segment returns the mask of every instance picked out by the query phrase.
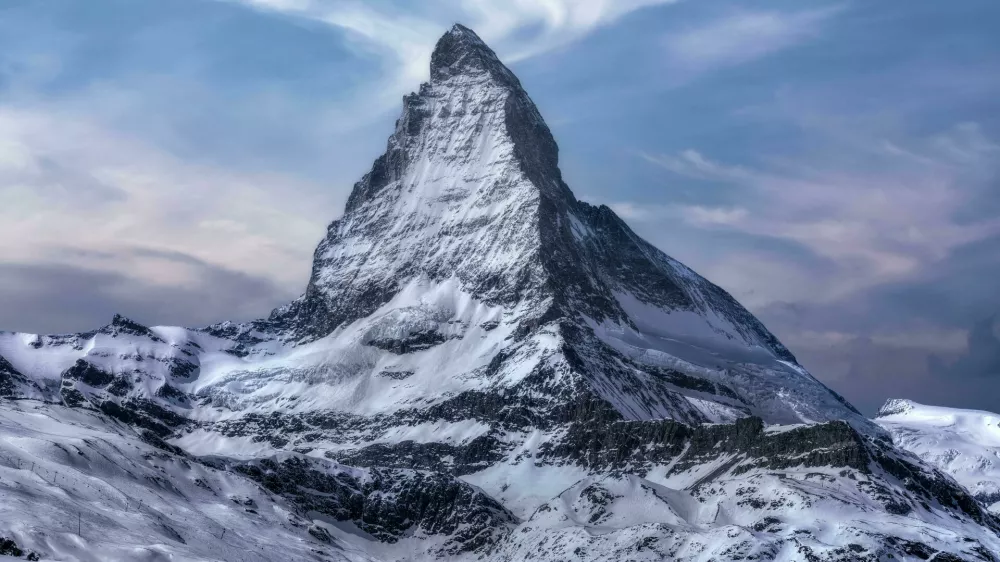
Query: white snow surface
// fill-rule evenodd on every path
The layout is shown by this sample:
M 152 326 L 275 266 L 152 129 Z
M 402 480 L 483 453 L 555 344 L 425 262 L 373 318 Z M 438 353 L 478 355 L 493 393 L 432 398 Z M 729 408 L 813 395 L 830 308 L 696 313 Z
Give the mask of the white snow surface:
M 909 451 L 953 477 L 975 496 L 990 504 L 1000 504 L 1000 415 L 987 411 L 931 406 L 901 399 L 890 399 L 880 410 L 874 421 L 890 433 L 896 446 Z
M 133 430 L 91 412 L 27 400 L 0 402 L 0 536 L 14 540 L 22 549 L 43 553 L 46 559 L 89 562 L 186 560 L 267 562 L 278 560 L 368 561 L 372 559 L 354 546 L 320 544 L 305 532 L 310 522 L 297 515 L 295 508 L 263 491 L 256 483 L 227 471 L 219 471 L 151 447 L 140 440 Z
M 317 514 L 303 513 L 244 477 L 145 445 L 131 429 L 92 412 L 29 400 L 0 402 L 0 536 L 12 539 L 23 549 L 45 553 L 45 560 L 84 561 L 184 560 L 189 561 L 408 561 L 440 559 L 430 551 L 442 541 L 431 536 L 406 538 L 396 543 L 379 543 L 349 524 L 334 522 Z M 960 520 L 939 516 L 932 508 L 905 515 L 887 514 L 863 484 L 874 476 L 857 473 L 850 479 L 839 477 L 838 470 L 797 467 L 733 473 L 726 458 L 667 476 L 670 466 L 660 466 L 645 476 L 600 474 L 572 466 L 537 465 L 531 459 L 545 435 L 526 435 L 523 461 L 501 463 L 465 478 L 510 507 L 521 521 L 492 553 L 455 554 L 450 560 L 516 561 L 529 559 L 613 562 L 624 559 L 643 561 L 676 560 L 705 562 L 743 557 L 782 561 L 798 560 L 803 545 L 820 554 L 850 547 L 878 553 L 880 534 L 933 545 L 936 549 L 961 555 L 970 535 L 990 550 L 1000 549 L 1000 538 Z M 306 532 L 310 526 L 326 529 L 333 543 L 319 542 Z M 328 463 L 329 469 L 365 479 L 365 471 Z
M 317 337 L 293 340 L 262 328 L 221 324 L 216 332 L 161 326 L 146 328 L 120 318 L 93 333 L 53 336 L 0 332 L 0 354 L 23 379 L 8 377 L 19 400 L 0 399 L 0 535 L 55 560 L 289 560 L 426 560 L 435 558 L 446 537 L 413 534 L 393 543 L 378 542 L 350 524 L 297 508 L 236 473 L 211 468 L 205 459 L 246 460 L 302 454 L 335 470 L 358 471 L 325 458 L 375 445 L 455 447 L 496 434 L 501 457 L 461 476 L 517 517 L 516 527 L 491 550 L 452 554 L 452 560 L 515 561 L 801 560 L 803 549 L 830 555 L 860 547 L 877 561 L 884 535 L 932 545 L 935 551 L 966 555 L 967 536 L 991 552 L 1000 552 L 1000 538 L 989 528 L 930 504 L 903 515 L 889 512 L 879 495 L 889 488 L 903 496 L 904 484 L 885 474 L 802 465 L 768 469 L 727 453 L 675 472 L 676 460 L 644 470 L 595 470 L 576 462 L 546 459 L 543 452 L 565 436 L 566 426 L 509 430 L 479 411 L 417 416 L 462 395 L 497 396 L 510 391 L 544 405 L 577 397 L 581 387 L 607 402 L 625 420 L 728 423 L 754 414 L 773 426 L 767 434 L 787 433 L 817 422 L 846 420 L 866 433 L 880 431 L 796 363 L 743 308 L 725 301 L 701 276 L 643 243 L 634 246 L 683 293 L 685 307 L 675 307 L 613 280 L 609 269 L 580 269 L 594 279 L 553 279 L 545 260 L 539 209 L 566 204 L 548 217 L 568 227 L 569 255 L 591 255 L 611 226 L 572 198 L 553 178 L 538 186 L 518 156 L 506 114 L 510 103 L 527 104 L 528 126 L 545 127 L 530 101 L 513 90 L 508 77 L 488 73 L 454 74 L 411 95 L 388 148 L 406 150 L 382 170 L 389 180 L 334 223 L 317 250 L 312 288 L 332 310 L 341 303 L 374 304 Z M 962 413 L 964 422 L 944 423 L 941 415 L 906 412 L 878 419 L 905 449 L 941 451 L 949 440 L 959 441 L 958 455 L 933 457 L 945 471 L 987 493 L 994 473 L 982 443 L 996 423 Z M 108 404 L 152 404 L 191 423 L 166 439 L 190 457 L 151 447 L 131 428 L 96 412 Z M 545 314 L 558 304 L 552 284 L 594 282 L 593 292 L 564 293 L 607 296 L 610 313 L 590 316 L 572 308 L 554 320 Z M 282 423 L 314 415 L 333 424 L 327 432 L 318 425 L 285 435 Z M 66 377 L 77 367 L 96 367 L 97 376 Z M 69 408 L 68 388 L 81 393 L 83 408 Z M 333 542 L 319 541 L 307 528 L 323 528 Z M 246 341 L 214 335 L 233 327 Z M 340 419 L 373 428 L 340 430 Z

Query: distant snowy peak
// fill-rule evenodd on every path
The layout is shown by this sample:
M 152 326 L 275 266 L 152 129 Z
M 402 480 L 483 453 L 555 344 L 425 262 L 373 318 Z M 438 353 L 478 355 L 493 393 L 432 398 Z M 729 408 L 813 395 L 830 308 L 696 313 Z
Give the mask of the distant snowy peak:
M 890 432 L 896 445 L 913 453 L 953 477 L 964 486 L 983 504 L 990 505 L 1000 502 L 1000 415 L 993 412 L 923 405 L 909 400 L 891 399 L 879 411 L 874 421 Z
M 879 409 L 875 417 L 879 418 L 903 414 L 913 411 L 917 406 L 917 404 L 907 399 L 889 399 Z
M 1000 415 L 989 411 L 936 406 L 921 404 L 909 399 L 888 399 L 878 411 L 876 418 L 879 422 L 891 423 L 900 422 L 917 423 L 929 426 L 960 428 L 964 430 L 972 431 L 980 427 L 993 427 L 1000 428 Z

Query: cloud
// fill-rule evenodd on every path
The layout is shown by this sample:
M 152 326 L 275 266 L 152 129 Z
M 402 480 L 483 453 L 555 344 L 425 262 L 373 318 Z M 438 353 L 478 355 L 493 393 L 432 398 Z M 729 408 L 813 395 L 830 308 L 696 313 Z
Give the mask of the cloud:
M 83 117 L 53 109 L 0 106 L 0 142 L 4 147 L 0 170 L 0 251 L 6 264 L 19 264 L 22 280 L 30 264 L 54 263 L 94 276 L 115 271 L 135 284 L 175 291 L 203 290 L 210 295 L 234 289 L 205 287 L 208 282 L 230 283 L 236 275 L 220 276 L 219 271 L 247 271 L 246 275 L 283 289 L 267 290 L 276 295 L 301 290 L 307 278 L 309 257 L 329 220 L 340 210 L 341 198 L 300 179 L 256 172 L 248 174 L 186 162 L 141 140 L 105 129 Z M 270 302 L 256 312 L 263 315 L 276 303 Z M 251 299 L 246 302 L 260 305 L 262 301 Z
M 267 279 L 225 269 L 182 254 L 160 256 L 191 269 L 193 284 L 172 284 L 157 282 L 127 272 L 80 267 L 58 263 L 0 263 L 0 323 L 5 329 L 34 333 L 69 333 L 89 330 L 108 323 L 115 311 L 147 324 L 203 326 L 225 319 L 249 320 L 260 316 L 262 312 L 288 301 L 290 294 Z
M 818 36 L 824 24 L 843 9 L 838 6 L 792 12 L 766 11 L 742 11 L 667 35 L 663 41 L 667 55 L 673 65 L 690 70 L 700 71 L 752 61 L 793 46 Z
M 995 409 L 995 398 L 1000 390 L 1000 350 L 995 316 L 984 321 L 983 316 L 1000 310 L 1000 298 L 995 281 L 1000 275 L 999 236 L 957 247 L 949 256 L 908 279 L 876 285 L 830 302 L 817 302 L 808 295 L 790 292 L 784 301 L 757 306 L 754 313 L 790 348 L 807 368 L 866 412 L 873 412 L 886 398 L 901 397 L 936 404 Z
M 431 52 L 438 38 L 456 21 L 472 28 L 495 49 L 505 62 L 511 63 L 527 59 L 570 44 L 591 32 L 641 8 L 672 3 L 678 0 L 550 0 L 543 2 L 532 0 L 516 0 L 500 3 L 489 0 L 455 0 L 433 3 L 375 4 L 346 0 L 227 0 L 254 8 L 319 22 L 344 31 L 351 42 L 361 53 L 378 57 L 385 73 L 382 79 L 368 86 L 361 97 L 368 112 L 383 111 L 398 104 L 399 97 L 427 79 Z
M 64 273 L 70 277 L 118 287 L 139 287 L 155 296 L 168 290 L 217 295 L 226 289 L 205 286 L 206 278 L 240 291 L 240 281 L 209 271 L 240 271 L 277 289 L 257 292 L 288 296 L 305 287 L 311 253 L 329 221 L 340 213 L 351 181 L 358 178 L 384 141 L 386 132 L 350 133 L 399 103 L 399 96 L 426 78 L 430 53 L 437 38 L 456 20 L 475 26 L 509 60 L 519 60 L 555 49 L 644 6 L 668 3 L 664 0 L 557 2 L 516 2 L 501 11 L 491 2 L 416 3 L 397 10 L 385 3 L 310 0 L 184 3 L 178 10 L 160 4 L 129 7 L 120 16 L 136 25 L 107 27 L 100 19 L 80 21 L 72 7 L 25 5 L 0 24 L 8 38 L 0 62 L 0 201 L 0 255 L 21 281 Z M 244 304 L 212 297 L 233 309 L 206 307 L 222 316 L 205 321 L 240 316 L 252 305 L 261 316 L 277 303 L 268 298 L 251 298 Z M 68 312 L 37 315 L 56 323 L 38 331 L 58 331 L 82 316 Z M 81 288 L 81 297 L 103 305 L 126 301 L 88 296 L 95 288 Z M 182 316 L 170 315 L 152 321 L 193 323 Z M 35 286 L 61 290 L 53 281 L 41 280 Z M 23 326 L 25 317 L 19 316 L 3 327 Z M 108 53 L 97 61 L 91 53 Z
M 994 332 L 986 340 L 976 343 L 982 336 L 982 322 L 971 330 L 947 330 L 931 326 L 900 332 L 889 332 L 868 336 L 845 332 L 802 332 L 782 334 L 782 341 L 791 347 L 801 363 L 864 412 L 873 414 L 887 398 L 907 398 L 929 404 L 996 410 L 996 397 L 1000 390 L 1000 342 Z M 813 324 L 813 319 L 806 319 L 806 323 Z
M 949 362 L 935 355 L 929 359 L 929 364 L 932 374 L 946 379 L 959 380 L 970 378 L 990 378 L 996 380 L 1000 386 L 1000 318 L 995 314 L 977 323 L 968 333 L 967 346 L 966 352 L 954 360 Z
M 821 300 L 833 300 L 860 289 L 911 277 L 945 258 L 959 247 L 1000 234 L 1000 219 L 994 216 L 962 218 L 975 203 L 977 195 L 970 177 L 997 178 L 996 146 L 975 123 L 961 123 L 929 137 L 880 145 L 882 153 L 873 167 L 845 169 L 825 155 L 821 159 L 774 163 L 770 168 L 721 164 L 690 148 L 673 155 L 643 156 L 645 160 L 681 177 L 702 182 L 707 186 L 718 184 L 735 186 L 740 207 L 677 204 L 666 208 L 663 213 L 683 218 L 687 224 L 708 229 L 727 229 L 751 236 L 788 241 L 840 266 L 838 284 L 820 284 L 827 291 L 814 297 Z M 871 150 L 869 146 L 840 147 L 840 153 Z M 781 299 L 782 287 L 773 296 Z

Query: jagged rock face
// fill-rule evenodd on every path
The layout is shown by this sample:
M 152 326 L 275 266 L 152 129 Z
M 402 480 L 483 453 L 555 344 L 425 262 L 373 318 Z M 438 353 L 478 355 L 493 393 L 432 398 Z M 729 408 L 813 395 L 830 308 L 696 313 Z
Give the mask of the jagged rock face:
M 391 311 L 397 337 L 371 338 L 364 343 L 403 355 L 451 340 L 478 338 L 479 333 L 454 328 L 472 321 L 435 302 L 416 314 L 410 305 L 443 285 L 496 312 L 485 320 L 508 331 L 499 349 L 474 351 L 491 359 L 491 378 L 478 385 L 517 390 L 515 400 L 542 392 L 576 400 L 584 393 L 607 401 L 628 420 L 667 417 L 689 422 L 725 421 L 756 414 L 772 422 L 814 421 L 850 417 L 864 424 L 857 412 L 795 364 L 793 355 L 730 295 L 639 238 L 612 210 L 578 201 L 561 178 L 556 141 L 518 80 L 472 31 L 457 25 L 439 41 L 431 59 L 431 81 L 404 99 L 403 112 L 383 154 L 352 191 L 344 216 L 332 223 L 315 253 L 311 279 L 303 297 L 237 334 L 243 338 L 255 330 L 275 333 L 292 342 L 309 343 Z M 403 366 L 379 372 L 419 375 L 421 370 Z M 804 393 L 810 398 L 792 405 L 788 395 Z M 518 374 L 527 370 L 534 374 L 530 382 Z M 455 373 L 468 380 L 473 373 Z
M 270 492 L 283 495 L 305 510 L 326 515 L 340 521 L 350 521 L 367 533 L 382 541 L 393 543 L 416 532 L 426 535 L 445 535 L 450 537 L 441 547 L 440 554 L 457 554 L 467 552 L 486 552 L 507 536 L 518 520 L 492 498 L 458 479 L 441 473 L 394 469 L 377 469 L 361 470 L 301 457 L 287 457 L 283 459 L 266 459 L 237 465 L 234 469 L 259 482 Z
M 607 206 L 596 207 L 577 201 L 562 179 L 558 164 L 558 147 L 538 111 L 513 74 L 471 30 L 457 26 L 442 38 L 432 56 L 431 82 L 404 99 L 404 109 L 385 152 L 352 191 L 344 217 L 330 225 L 327 236 L 317 249 L 307 294 L 289 308 L 277 311 L 273 319 L 288 320 L 295 335 L 307 338 L 323 337 L 342 324 L 365 316 L 394 296 L 410 279 L 421 276 L 440 281 L 456 275 L 466 290 L 485 302 L 513 306 L 521 304 L 535 312 L 526 319 L 586 316 L 598 322 L 607 319 L 630 322 L 613 292 L 626 291 L 643 302 L 669 309 L 718 313 L 730 320 L 746 342 L 762 345 L 784 360 L 795 361 L 789 352 L 730 296 L 640 239 Z
M 419 93 L 404 97 L 404 108 L 384 155 L 378 158 L 369 173 L 355 185 L 343 217 L 330 225 L 327 235 L 317 249 L 309 286 L 303 299 L 273 317 L 283 321 L 288 315 L 294 335 L 312 339 L 326 335 L 343 323 L 366 317 L 397 294 L 409 281 L 422 275 L 436 282 L 455 276 L 470 293 L 488 303 L 512 304 L 524 301 L 541 308 L 552 295 L 545 289 L 550 277 L 540 257 L 543 240 L 539 210 L 543 198 L 573 198 L 555 176 L 536 186 L 523 165 L 532 165 L 536 176 L 555 170 L 556 148 L 551 135 L 516 79 L 470 31 L 456 29 L 441 41 L 432 58 L 431 82 L 422 86 Z
M 0 396 L 8 397 L 21 395 L 24 391 L 23 387 L 30 384 L 30 380 L 18 371 L 4 358 L 0 355 Z
M 554 138 L 517 79 L 473 32 L 458 25 L 442 37 L 432 56 L 430 81 L 408 97 L 387 148 L 353 190 L 343 216 L 332 223 L 317 249 L 305 295 L 260 321 L 196 329 L 147 327 L 121 316 L 93 332 L 58 336 L 0 333 L 0 396 L 12 397 L 70 425 L 80 411 L 180 467 L 170 485 L 151 479 L 146 496 L 162 498 L 161 489 L 192 489 L 180 476 L 199 473 L 195 488 L 263 486 L 253 503 L 234 500 L 241 521 L 265 504 L 294 527 L 286 531 L 320 548 L 288 559 L 349 558 L 378 560 L 452 558 L 467 560 L 880 560 L 910 556 L 995 561 L 997 521 L 951 479 L 891 445 L 883 432 L 798 365 L 791 353 L 730 295 L 642 240 L 608 208 L 578 201 L 562 180 Z
M 457 26 L 442 38 L 432 56 L 431 81 L 404 99 L 404 109 L 385 152 L 352 191 L 344 217 L 330 225 L 327 236 L 319 246 L 305 297 L 271 317 L 289 324 L 293 334 L 307 339 L 325 336 L 341 324 L 364 317 L 386 302 L 412 278 L 424 276 L 439 282 L 455 275 L 477 300 L 533 311 L 523 321 L 584 315 L 598 322 L 607 319 L 630 322 L 613 292 L 626 291 L 643 302 L 674 310 L 718 313 L 729 319 L 745 341 L 764 346 L 783 359 L 794 361 L 790 353 L 730 296 L 640 239 L 607 206 L 596 207 L 577 201 L 562 179 L 558 164 L 558 147 L 538 111 L 513 74 L 471 30 Z

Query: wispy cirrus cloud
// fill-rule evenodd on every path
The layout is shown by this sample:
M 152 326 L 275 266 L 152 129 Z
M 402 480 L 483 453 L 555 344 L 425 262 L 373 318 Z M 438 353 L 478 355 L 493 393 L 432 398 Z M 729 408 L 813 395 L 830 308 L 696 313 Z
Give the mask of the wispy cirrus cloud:
M 0 225 L 0 249 L 5 263 L 57 263 L 75 267 L 118 272 L 154 285 L 200 287 L 204 280 L 200 272 L 209 266 L 244 272 L 283 287 L 302 285 L 308 272 L 299 265 L 307 260 L 338 197 L 326 194 L 317 186 L 289 176 L 241 172 L 184 161 L 133 136 L 106 129 L 96 122 L 52 109 L 0 108 Z M 176 258 L 182 255 L 191 257 L 185 262 Z
M 908 147 L 882 140 L 874 149 L 882 152 L 877 168 L 866 170 L 844 170 L 820 161 L 783 162 L 770 168 L 722 164 L 693 149 L 665 155 L 642 155 L 645 160 L 677 176 L 702 182 L 732 185 L 737 188 L 734 205 L 677 204 L 661 207 L 659 215 L 680 219 L 690 226 L 709 229 L 725 229 L 757 237 L 785 240 L 798 245 L 840 266 L 841 282 L 814 296 L 833 300 L 855 290 L 905 278 L 947 257 L 956 248 L 1000 234 L 1000 219 L 991 216 L 967 221 L 961 215 L 974 204 L 976 194 L 968 176 L 996 177 L 1000 145 L 986 137 L 977 123 L 960 123 L 921 140 L 911 140 Z M 771 297 L 782 298 L 779 290 Z M 634 215 L 640 219 L 652 216 Z
M 96 1 L 93 10 L 107 9 L 128 25 L 109 24 L 109 19 L 83 17 L 77 4 L 17 3 L 0 20 L 0 258 L 19 283 L 0 285 L 5 327 L 22 327 L 26 308 L 12 306 L 30 277 L 38 287 L 59 287 L 57 276 L 113 280 L 114 294 L 83 285 L 77 298 L 105 304 L 144 291 L 163 295 L 176 288 L 228 305 L 212 308 L 219 318 L 246 317 L 249 307 L 261 315 L 304 287 L 312 251 L 326 224 L 341 211 L 344 197 L 382 145 L 399 97 L 427 78 L 430 54 L 436 41 L 456 20 L 475 27 L 508 61 L 523 60 L 569 44 L 635 10 L 671 0 L 512 2 L 502 6 L 486 1 L 404 3 L 315 0 L 179 0 L 175 3 L 127 4 Z M 223 295 L 244 290 L 255 295 L 243 306 Z M 62 330 L 53 311 L 50 330 Z M 171 316 L 153 321 L 186 322 Z M 240 280 L 237 270 L 254 282 Z
M 793 46 L 819 36 L 825 24 L 844 9 L 840 6 L 828 6 L 823 8 L 794 11 L 735 11 L 707 22 L 670 33 L 663 40 L 667 55 L 672 64 L 684 69 L 697 72 L 752 61 Z
M 377 56 L 385 72 L 383 79 L 366 87 L 363 97 L 365 111 L 382 111 L 397 104 L 401 95 L 414 89 L 416 84 L 427 79 L 430 56 L 437 38 L 456 21 L 472 28 L 495 49 L 504 61 L 510 63 L 530 58 L 567 45 L 595 30 L 641 8 L 673 3 L 679 0 L 552 0 L 544 2 L 533 0 L 516 0 L 500 3 L 489 0 L 455 0 L 433 3 L 373 3 L 350 0 L 223 0 L 321 23 L 344 31 L 351 42 L 361 52 Z

